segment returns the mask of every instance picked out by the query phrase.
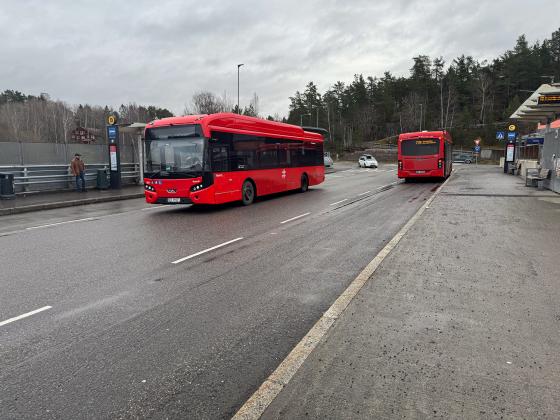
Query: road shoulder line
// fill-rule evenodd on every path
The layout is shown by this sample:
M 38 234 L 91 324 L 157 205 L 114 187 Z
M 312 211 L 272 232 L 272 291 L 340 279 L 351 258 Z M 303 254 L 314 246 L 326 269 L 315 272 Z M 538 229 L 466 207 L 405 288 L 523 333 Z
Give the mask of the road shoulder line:
M 308 357 L 310 355 L 357 294 L 374 273 L 382 262 L 386 258 L 434 200 L 453 175 L 453 174 L 444 182 L 397 233 L 350 284 L 316 323 L 258 389 L 243 405 L 231 419 L 238 420 L 259 419 L 272 402 L 293 377 Z

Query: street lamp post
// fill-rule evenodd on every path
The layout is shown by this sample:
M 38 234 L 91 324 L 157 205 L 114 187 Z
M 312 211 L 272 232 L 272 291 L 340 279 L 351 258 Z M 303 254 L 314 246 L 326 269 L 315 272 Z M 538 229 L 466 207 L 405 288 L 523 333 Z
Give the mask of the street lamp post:
M 239 78 L 240 72 L 240 67 L 244 65 L 245 64 L 239 64 L 237 65 L 238 75 L 238 95 L 237 108 L 238 114 L 241 114 L 240 109 L 240 104 L 239 100 L 240 94 L 239 95 L 240 89 L 240 82 L 239 84 L 240 76 Z
M 306 116 L 310 116 L 313 114 L 309 113 L 305 113 L 307 114 L 301 114 L 300 117 L 300 126 L 303 126 L 303 117 Z
M 423 105 L 424 104 L 420 103 L 420 130 L 418 131 L 422 131 L 422 125 L 423 109 Z

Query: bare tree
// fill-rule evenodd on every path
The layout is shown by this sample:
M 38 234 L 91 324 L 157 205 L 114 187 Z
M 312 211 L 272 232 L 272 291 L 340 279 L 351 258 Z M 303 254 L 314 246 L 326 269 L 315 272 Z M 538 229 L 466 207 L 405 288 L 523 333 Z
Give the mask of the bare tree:
M 192 98 L 190 107 L 185 107 L 185 114 L 208 114 L 231 111 L 231 102 L 224 92 L 224 96 L 220 97 L 209 91 L 201 91 L 194 94 Z

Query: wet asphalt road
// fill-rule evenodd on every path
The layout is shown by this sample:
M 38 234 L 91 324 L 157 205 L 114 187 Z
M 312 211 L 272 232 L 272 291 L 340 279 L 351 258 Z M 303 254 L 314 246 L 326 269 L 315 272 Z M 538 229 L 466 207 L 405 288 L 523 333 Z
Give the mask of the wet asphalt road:
M 215 208 L 169 207 L 149 207 L 141 200 L 135 200 L 0 217 L 0 288 L 0 418 L 229 418 L 272 371 L 361 270 L 431 194 L 436 183 L 404 184 L 397 181 L 395 166 L 383 166 L 378 170 L 351 169 L 327 175 L 327 181 L 304 194 L 293 193 L 262 199 L 249 208 L 234 204 Z M 40 313 L 1 326 L 2 321 L 51 305 Z M 201 251 L 238 239 L 230 244 L 196 256 Z

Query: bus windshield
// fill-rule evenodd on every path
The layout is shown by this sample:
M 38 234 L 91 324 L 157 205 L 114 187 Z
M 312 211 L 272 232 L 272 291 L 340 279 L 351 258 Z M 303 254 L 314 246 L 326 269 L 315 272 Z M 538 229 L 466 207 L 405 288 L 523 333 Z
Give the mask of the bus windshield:
M 199 126 L 191 125 L 186 126 L 178 126 L 155 128 L 146 130 L 146 148 L 145 171 L 147 177 L 175 177 L 178 175 L 191 176 L 202 171 L 204 166 L 204 148 L 205 142 L 200 132 Z
M 402 140 L 401 144 L 401 154 L 404 156 L 417 156 L 434 155 L 439 153 L 439 148 L 440 140 L 435 138 L 419 138 L 415 139 Z

